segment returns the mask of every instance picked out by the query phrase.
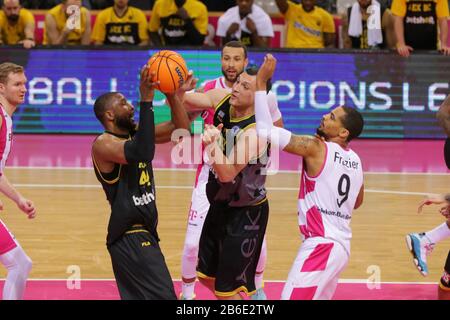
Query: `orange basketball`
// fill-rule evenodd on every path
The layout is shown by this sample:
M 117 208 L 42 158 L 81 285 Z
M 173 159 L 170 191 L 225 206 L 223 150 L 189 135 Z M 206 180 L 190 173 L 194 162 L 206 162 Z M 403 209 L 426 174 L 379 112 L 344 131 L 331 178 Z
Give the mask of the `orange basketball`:
M 161 82 L 157 87 L 157 89 L 164 93 L 172 93 L 182 86 L 188 74 L 188 70 L 185 62 L 181 55 L 176 52 L 168 50 L 163 50 L 156 53 L 149 59 L 148 63 L 150 71 L 154 71 L 156 76 L 156 80 Z

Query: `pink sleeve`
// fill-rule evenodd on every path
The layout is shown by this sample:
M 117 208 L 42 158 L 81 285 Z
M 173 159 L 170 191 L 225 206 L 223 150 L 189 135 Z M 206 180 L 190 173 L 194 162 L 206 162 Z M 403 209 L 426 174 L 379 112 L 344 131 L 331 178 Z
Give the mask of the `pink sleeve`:
M 216 81 L 218 80 L 213 80 L 208 82 L 207 82 L 204 87 L 204 92 L 206 92 L 210 90 L 215 89 Z

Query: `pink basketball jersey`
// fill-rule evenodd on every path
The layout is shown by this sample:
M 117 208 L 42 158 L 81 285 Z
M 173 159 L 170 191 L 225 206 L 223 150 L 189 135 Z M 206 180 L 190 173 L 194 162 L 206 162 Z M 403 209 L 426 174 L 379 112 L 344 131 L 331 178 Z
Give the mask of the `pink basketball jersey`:
M 0 176 L 2 175 L 11 149 L 12 139 L 12 120 L 5 110 L 1 104 L 0 106 L 0 116 L 2 120 L 2 125 L 0 131 Z

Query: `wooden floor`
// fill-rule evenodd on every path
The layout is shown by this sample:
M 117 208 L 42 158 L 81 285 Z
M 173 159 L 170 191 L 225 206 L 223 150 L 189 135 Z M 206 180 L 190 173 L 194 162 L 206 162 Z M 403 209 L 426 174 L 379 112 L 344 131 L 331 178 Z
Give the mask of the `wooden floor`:
M 80 266 L 81 278 L 113 278 L 109 257 L 105 246 L 106 228 L 109 215 L 109 207 L 92 170 L 72 169 L 16 169 L 6 170 L 8 177 L 24 195 L 34 201 L 38 209 L 38 217 L 34 220 L 27 220 L 25 215 L 19 211 L 11 201 L 2 197 L 5 207 L 0 217 L 16 236 L 34 262 L 31 278 L 68 278 L 67 268 L 72 265 Z M 430 274 L 428 278 L 421 277 L 412 264 L 410 255 L 406 248 L 404 237 L 409 232 L 426 231 L 443 222 L 443 218 L 437 212 L 438 207 L 428 208 L 420 215 L 416 213 L 417 205 L 425 193 L 449 193 L 450 175 L 404 174 L 366 174 L 365 179 L 366 194 L 363 206 L 354 212 L 353 225 L 352 253 L 348 267 L 342 275 L 343 279 L 367 279 L 370 275 L 367 271 L 370 266 L 378 266 L 381 273 L 381 281 L 436 281 L 440 277 L 445 258 L 450 247 L 450 240 L 440 243 L 429 259 Z M 294 173 L 281 173 L 268 179 L 270 206 L 270 218 L 268 228 L 268 259 L 265 276 L 269 280 L 285 280 L 300 244 L 296 212 L 299 176 Z M 155 171 L 157 190 L 157 203 L 160 215 L 159 230 L 163 251 L 173 278 L 180 278 L 180 265 L 188 211 L 194 178 L 194 171 Z M 0 268 L 0 278 L 5 276 L 4 268 Z

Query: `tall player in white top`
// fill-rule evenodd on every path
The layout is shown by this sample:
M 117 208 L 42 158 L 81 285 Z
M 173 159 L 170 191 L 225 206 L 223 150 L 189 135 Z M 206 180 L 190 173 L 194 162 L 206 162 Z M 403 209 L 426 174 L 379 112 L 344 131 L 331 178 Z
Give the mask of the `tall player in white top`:
M 203 226 L 209 207 L 209 203 L 206 194 L 206 185 L 208 181 L 209 171 L 209 166 L 206 162 L 202 162 L 197 169 L 196 179 L 192 196 L 190 209 L 188 219 L 188 224 L 182 256 L 182 291 L 181 298 L 189 300 L 194 298 L 194 292 L 196 276 L 196 270 L 199 247 L 199 241 Z M 229 41 L 222 49 L 221 60 L 223 76 L 206 82 L 200 91 L 206 92 L 213 89 L 225 89 L 231 91 L 233 85 L 236 81 L 238 77 L 248 65 L 247 50 L 244 44 L 238 41 Z M 266 242 L 264 241 L 257 269 L 255 281 L 257 292 L 253 297 L 259 297 L 264 296 L 262 278 L 266 260 Z M 269 92 L 268 96 L 270 113 L 274 125 L 279 127 L 283 126 L 282 116 L 279 110 L 276 97 L 273 92 Z M 215 110 L 213 108 L 202 111 L 201 115 L 204 120 L 205 124 L 212 124 Z
M 23 103 L 26 91 L 26 79 L 23 67 L 8 62 L 0 64 L 0 155 L 1 159 L 0 164 L 0 192 L 15 202 L 20 209 L 31 219 L 35 217 L 36 211 L 33 202 L 23 197 L 10 183 L 6 177 L 4 171 L 4 167 L 9 154 L 12 140 L 12 122 L 11 118 L 19 104 Z M 31 260 L 25 253 L 15 238 L 9 231 L 0 219 L 0 262 L 7 268 L 8 272 L 3 291 L 3 300 L 13 300 L 22 299 L 26 283 L 27 278 L 32 266 Z M 3 207 L 0 201 L 0 211 Z
M 303 241 L 289 275 L 281 296 L 282 299 L 331 299 L 335 291 L 339 276 L 346 266 L 349 258 L 351 233 L 350 223 L 353 209 L 357 209 L 362 204 L 364 192 L 362 163 L 357 154 L 347 147 L 349 142 L 361 134 L 363 127 L 363 118 L 357 110 L 342 106 L 336 108 L 322 118 L 316 137 L 295 135 L 287 130 L 272 126 L 265 93 L 265 81 L 273 76 L 276 64 L 276 60 L 272 55 L 268 54 L 257 76 L 257 91 L 255 95 L 255 110 L 258 134 L 268 138 L 283 150 L 303 157 L 303 165 L 298 203 L 298 219 Z

